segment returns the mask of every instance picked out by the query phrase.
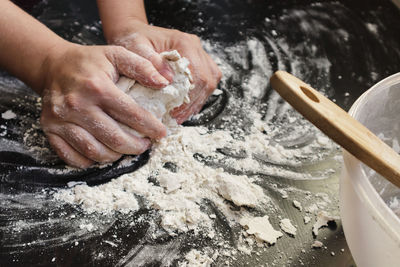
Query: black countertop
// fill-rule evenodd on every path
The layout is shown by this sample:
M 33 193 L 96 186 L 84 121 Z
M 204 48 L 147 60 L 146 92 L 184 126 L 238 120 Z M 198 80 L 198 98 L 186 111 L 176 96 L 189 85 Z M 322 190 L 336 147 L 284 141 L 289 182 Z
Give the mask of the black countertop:
M 243 111 L 234 109 L 230 102 L 244 97 L 243 82 L 249 79 L 256 67 L 251 64 L 254 54 L 248 47 L 249 39 L 262 45 L 265 52 L 265 81 L 276 69 L 283 69 L 296 75 L 324 93 L 345 109 L 349 108 L 356 98 L 375 83 L 400 70 L 400 11 L 392 2 L 376 0 L 330 1 L 253 1 L 247 0 L 181 1 L 146 1 L 149 21 L 155 25 L 187 31 L 200 36 L 213 56 L 223 59 L 236 73 L 227 73 L 219 86 L 225 93 L 218 97 L 211 98 L 200 120 L 187 122 L 186 125 L 202 125 L 224 129 L 223 117 L 231 113 L 239 117 Z M 124 173 L 134 171 L 148 160 L 148 152 L 137 159 L 126 158 L 110 166 L 82 171 L 64 172 L 65 167 L 50 150 L 41 150 L 48 145 L 38 125 L 40 110 L 37 96 L 24 85 L 6 73 L 0 73 L 0 113 L 10 109 L 18 115 L 15 120 L 0 120 L 0 266 L 162 266 L 168 257 L 183 255 L 192 248 L 210 247 L 210 240 L 187 233 L 173 237 L 161 234 L 156 238 L 148 237 L 158 229 L 152 229 L 147 221 L 159 219 L 155 211 L 145 209 L 126 215 L 103 216 L 96 214 L 86 215 L 78 208 L 56 202 L 51 197 L 52 188 L 65 186 L 68 181 L 86 179 L 89 185 L 101 184 Z M 340 223 L 330 229 L 323 229 L 319 237 L 328 249 L 316 250 L 309 248 L 314 239 L 311 233 L 311 225 L 301 224 L 304 215 L 293 209 L 290 199 L 286 200 L 269 187 L 272 182 L 281 187 L 291 187 L 316 193 L 321 192 L 327 193 L 332 201 L 331 212 L 338 215 L 338 177 L 340 173 L 340 162 L 331 159 L 341 151 L 333 150 L 329 158 L 324 158 L 315 164 L 320 168 L 333 169 L 331 174 L 321 180 L 294 180 L 283 177 L 265 177 L 265 190 L 300 228 L 295 239 L 285 235 L 277 244 L 250 256 L 241 256 L 230 264 L 234 266 L 283 266 L 349 266 L 354 265 Z M 64 38 L 83 44 L 104 44 L 95 1 L 54 1 L 48 0 L 23 7 Z M 283 124 L 279 112 L 269 117 L 267 110 L 278 111 L 283 104 L 266 82 L 258 87 L 259 94 L 251 100 L 264 116 L 265 122 Z M 233 244 L 238 236 L 234 230 L 223 224 L 219 229 Z M 79 224 L 95 221 L 97 230 L 90 232 L 80 229 Z M 214 265 L 219 266 L 226 265 L 222 256 Z M 131 225 L 139 216 L 146 219 Z M 282 125 L 282 134 L 291 129 Z M 305 167 L 298 172 L 308 172 Z

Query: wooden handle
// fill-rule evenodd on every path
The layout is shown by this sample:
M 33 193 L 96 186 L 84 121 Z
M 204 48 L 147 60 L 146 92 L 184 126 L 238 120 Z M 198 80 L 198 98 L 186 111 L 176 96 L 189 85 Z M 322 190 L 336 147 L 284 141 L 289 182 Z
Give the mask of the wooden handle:
M 277 71 L 270 79 L 272 87 L 290 104 L 307 119 L 333 140 L 361 161 L 380 174 L 400 188 L 400 157 L 397 153 L 359 122 L 338 106 L 310 86 L 299 79 L 288 73 L 283 71 Z

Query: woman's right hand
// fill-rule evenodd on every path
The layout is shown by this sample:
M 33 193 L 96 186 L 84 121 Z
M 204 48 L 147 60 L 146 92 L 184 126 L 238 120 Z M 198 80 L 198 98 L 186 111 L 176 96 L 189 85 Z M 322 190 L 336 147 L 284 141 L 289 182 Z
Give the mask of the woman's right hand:
M 141 154 L 150 147 L 151 143 L 150 139 L 160 139 L 166 135 L 166 127 L 151 114 L 136 104 L 134 100 L 115 86 L 120 74 L 131 78 L 144 85 L 154 88 L 163 88 L 169 83 L 154 67 L 150 61 L 124 48 L 117 46 L 83 46 L 66 42 L 62 47 L 58 46 L 52 48 L 42 66 L 43 80 L 42 103 L 41 125 L 51 145 L 58 155 L 68 164 L 76 167 L 85 168 L 96 162 L 103 163 L 112 162 L 120 158 L 122 154 Z M 140 133 L 147 138 L 138 137 L 122 130 L 118 123 L 124 124 Z

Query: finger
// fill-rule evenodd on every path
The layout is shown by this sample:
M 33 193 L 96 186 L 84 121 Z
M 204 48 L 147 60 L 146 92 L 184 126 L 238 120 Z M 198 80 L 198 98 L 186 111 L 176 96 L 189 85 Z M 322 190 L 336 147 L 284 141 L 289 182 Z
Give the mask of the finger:
M 101 108 L 114 119 L 126 125 L 147 137 L 154 139 L 159 139 L 166 136 L 166 128 L 153 114 L 142 108 L 129 96 L 117 88 L 110 80 L 104 83 L 109 89 L 103 96 L 101 103 Z
M 215 82 L 212 81 L 213 77 L 210 70 L 210 63 L 205 55 L 207 53 L 197 50 L 191 52 L 191 71 L 192 71 L 195 84 L 195 88 L 189 92 L 190 102 L 182 105 L 172 110 L 171 116 L 175 118 L 179 124 L 186 120 L 191 115 L 200 111 L 207 98 L 212 92 L 214 89 L 210 88 L 214 86 Z
M 94 138 L 91 134 L 81 127 L 75 124 L 71 123 L 67 123 L 63 125 L 56 128 L 56 133 L 72 146 L 78 152 L 89 159 L 101 163 L 106 163 L 113 162 L 120 158 L 122 154 L 113 151 L 104 145 Z
M 164 76 L 169 82 L 173 82 L 174 73 L 167 60 L 164 58 L 158 53 L 155 50 L 151 44 L 148 40 L 142 40 L 138 43 L 134 45 L 129 47 L 129 50 L 141 56 L 150 61 L 160 74 Z
M 130 134 L 124 131 L 117 122 L 99 108 L 98 107 L 94 107 L 83 116 L 86 119 L 78 118 L 73 118 L 74 123 L 84 128 L 99 141 L 115 152 L 122 154 L 137 155 L 141 154 L 145 151 L 151 146 L 151 142 L 146 138 L 141 138 L 132 134 Z
M 59 136 L 53 133 L 46 133 L 46 134 L 51 145 L 59 157 L 65 162 L 69 165 L 72 166 L 80 168 L 87 168 L 91 166 L 94 162 L 91 160 L 85 157 L 78 152 L 72 147 L 63 139 Z
M 191 115 L 196 114 L 201 110 L 205 102 L 206 97 L 198 97 L 195 102 L 194 100 L 189 104 L 185 104 L 175 109 L 171 112 L 171 116 L 176 120 L 178 124 L 181 124 L 188 119 Z
M 108 53 L 110 61 L 112 62 L 120 74 L 121 74 L 137 81 L 143 85 L 152 88 L 162 88 L 168 85 L 169 81 L 160 74 L 150 61 L 122 47 L 114 46 L 109 48 Z

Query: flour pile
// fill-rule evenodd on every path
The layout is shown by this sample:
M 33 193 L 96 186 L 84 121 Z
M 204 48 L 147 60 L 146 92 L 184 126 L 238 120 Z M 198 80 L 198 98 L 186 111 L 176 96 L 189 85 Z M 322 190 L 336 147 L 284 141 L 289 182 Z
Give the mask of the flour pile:
M 194 155 L 199 154 L 211 157 L 216 156 L 216 144 L 222 147 L 231 141 L 232 137 L 227 132 L 219 131 L 208 133 L 206 128 L 200 127 L 177 127 L 172 134 L 162 140 L 153 148 L 149 162 L 137 171 L 122 176 L 106 184 L 93 187 L 85 185 L 77 185 L 73 189 L 59 192 L 56 196 L 70 203 L 79 204 L 88 212 L 95 212 L 109 213 L 114 211 L 127 212 L 137 210 L 139 207 L 134 194 L 145 197 L 149 206 L 160 211 L 162 218 L 161 226 L 173 235 L 173 231 L 184 232 L 191 229 L 198 231 L 200 227 L 212 229 L 212 217 L 201 211 L 201 204 L 204 198 L 210 200 L 229 218 L 234 222 L 240 217 L 240 211 L 234 213 L 225 202 L 225 200 L 231 201 L 238 206 L 254 207 L 268 200 L 260 186 L 253 184 L 254 180 L 244 175 L 234 175 L 226 173 L 220 168 L 214 169 L 195 159 Z

